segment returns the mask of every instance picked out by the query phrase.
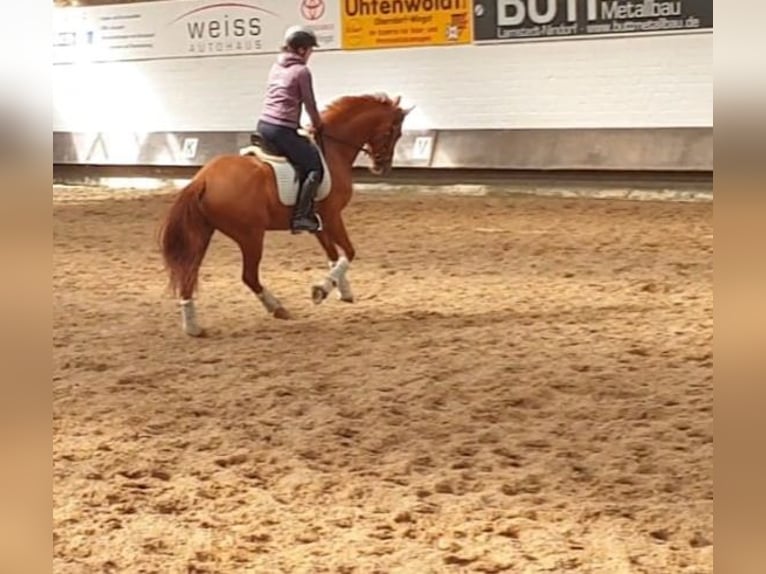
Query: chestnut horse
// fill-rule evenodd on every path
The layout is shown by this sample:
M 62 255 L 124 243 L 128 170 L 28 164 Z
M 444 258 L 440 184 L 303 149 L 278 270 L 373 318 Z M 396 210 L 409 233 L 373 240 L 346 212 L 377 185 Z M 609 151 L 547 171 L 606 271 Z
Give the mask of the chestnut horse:
M 197 286 L 199 270 L 213 234 L 217 230 L 237 243 L 242 253 L 242 281 L 255 293 L 269 314 L 287 320 L 290 316 L 281 302 L 259 281 L 259 270 L 265 232 L 269 230 L 289 230 L 293 199 L 285 201 L 285 187 L 294 190 L 297 184 L 284 176 L 284 167 L 279 168 L 282 177 L 278 179 L 275 164 L 262 154 L 250 155 L 241 150 L 239 155 L 218 155 L 203 165 L 186 187 L 180 191 L 170 208 L 160 230 L 161 250 L 173 293 L 180 297 L 183 332 L 191 336 L 202 336 L 206 333 L 197 325 L 193 296 Z M 341 301 L 354 302 L 346 273 L 355 256 L 355 250 L 349 238 L 341 214 L 352 198 L 352 165 L 360 152 L 368 153 L 372 161 L 371 171 L 377 175 L 387 174 L 391 167 L 395 146 L 401 135 L 401 125 L 410 110 L 399 108 L 400 97 L 393 99 L 381 95 L 343 96 L 322 112 L 323 128 L 319 136 L 325 164 L 324 182 L 329 184 L 329 193 L 319 193 L 315 208 L 324 225 L 316 235 L 328 259 L 329 273 L 312 287 L 312 300 L 319 305 L 337 286 Z

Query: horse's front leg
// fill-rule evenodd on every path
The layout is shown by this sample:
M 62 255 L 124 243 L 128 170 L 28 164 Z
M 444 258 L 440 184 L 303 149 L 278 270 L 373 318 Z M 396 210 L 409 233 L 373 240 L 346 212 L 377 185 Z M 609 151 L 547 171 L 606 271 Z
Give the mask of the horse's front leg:
M 315 284 L 312 288 L 312 299 L 316 305 L 324 301 L 336 285 L 339 289 L 340 298 L 345 301 L 344 296 L 353 298 L 350 292 L 350 286 L 345 276 L 349 266 L 349 260 L 344 256 L 340 256 L 334 263 L 330 261 L 330 271 L 321 282 Z
M 339 300 L 349 303 L 353 303 L 354 298 L 349 281 L 344 270 L 344 272 L 340 276 L 337 282 L 338 292 L 339 290 L 338 296 Z M 328 263 L 331 270 L 339 263 L 339 261 L 333 262 L 332 261 Z M 348 268 L 348 263 L 346 266 L 346 271 Z
M 326 227 L 322 232 L 318 233 L 317 237 L 324 250 L 328 260 L 329 273 L 325 276 L 321 282 L 317 283 L 312 286 L 312 299 L 315 304 L 320 304 L 332 291 L 333 287 L 338 287 L 340 300 L 346 302 L 353 302 L 353 294 L 351 290 L 350 284 L 346 276 L 346 272 L 350 263 L 347 257 L 340 256 L 332 236 Z
M 337 219 L 334 223 L 331 230 L 333 242 L 338 245 L 345 255 L 346 259 L 346 265 L 342 272 L 338 281 L 339 295 L 342 301 L 351 303 L 355 300 L 349 283 L 346 277 L 346 270 L 355 257 L 355 249 L 350 240 L 342 218 L 339 213 Z

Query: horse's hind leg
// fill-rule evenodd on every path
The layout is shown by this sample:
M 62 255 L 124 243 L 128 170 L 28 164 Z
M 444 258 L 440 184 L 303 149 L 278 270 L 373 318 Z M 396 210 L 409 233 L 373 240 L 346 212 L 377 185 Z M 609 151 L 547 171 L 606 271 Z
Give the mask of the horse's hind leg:
M 194 251 L 183 282 L 179 288 L 182 325 L 183 331 L 188 335 L 194 337 L 205 337 L 208 333 L 197 322 L 195 303 L 193 296 L 198 279 L 199 270 L 213 234 L 213 228 L 208 228 L 200 235 L 198 248 Z
M 242 252 L 243 260 L 243 272 L 242 277 L 243 281 L 255 294 L 259 299 L 267 311 L 276 318 L 281 319 L 290 319 L 289 314 L 278 299 L 261 284 L 259 278 L 259 267 L 262 255 L 264 234 L 263 229 L 250 236 L 246 241 L 240 241 L 240 248 Z

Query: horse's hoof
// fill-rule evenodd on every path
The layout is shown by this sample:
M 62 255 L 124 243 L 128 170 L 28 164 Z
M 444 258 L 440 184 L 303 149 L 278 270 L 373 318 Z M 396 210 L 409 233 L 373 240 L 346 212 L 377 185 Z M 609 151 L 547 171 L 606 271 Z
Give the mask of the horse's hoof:
M 283 307 L 278 307 L 273 313 L 274 318 L 280 319 L 283 320 L 289 320 L 291 317 L 288 311 Z
M 351 297 L 339 297 L 339 299 L 341 302 L 350 303 L 354 303 L 354 299 L 352 295 Z
M 188 328 L 184 329 L 185 334 L 192 337 L 199 338 L 203 338 L 207 337 L 207 332 L 205 329 L 198 327 Z
M 312 299 L 315 304 L 320 304 L 325 300 L 328 295 L 327 291 L 321 286 L 317 285 L 312 287 Z

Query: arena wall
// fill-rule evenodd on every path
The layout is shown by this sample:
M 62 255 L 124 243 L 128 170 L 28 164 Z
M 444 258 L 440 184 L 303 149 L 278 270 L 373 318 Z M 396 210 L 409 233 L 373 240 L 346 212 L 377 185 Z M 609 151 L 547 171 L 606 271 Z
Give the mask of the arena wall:
M 317 53 L 311 61 L 320 106 L 346 94 L 381 92 L 402 96 L 403 104 L 416 106 L 405 124 L 406 132 L 398 148 L 395 166 L 431 168 L 710 171 L 713 167 L 713 29 L 689 34 L 668 34 L 501 43 L 425 46 L 379 49 L 331 49 Z M 54 162 L 59 164 L 160 165 L 200 165 L 215 153 L 233 151 L 246 144 L 264 94 L 265 77 L 276 55 L 272 53 L 151 59 L 125 61 L 62 63 L 53 66 L 53 106 Z

